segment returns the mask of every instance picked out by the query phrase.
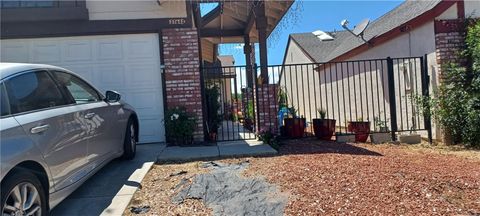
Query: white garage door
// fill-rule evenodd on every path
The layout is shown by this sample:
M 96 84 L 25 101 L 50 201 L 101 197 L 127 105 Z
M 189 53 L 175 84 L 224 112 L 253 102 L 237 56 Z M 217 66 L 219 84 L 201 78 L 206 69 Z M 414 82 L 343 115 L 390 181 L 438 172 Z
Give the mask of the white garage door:
M 50 38 L 1 40 L 1 62 L 10 62 L 39 63 L 55 65 L 66 68 L 77 73 L 90 82 L 103 92 L 107 90 L 115 90 L 121 93 L 122 99 L 134 106 L 139 116 L 140 124 L 140 142 L 161 142 L 165 141 L 164 128 L 162 123 L 163 115 L 163 105 L 158 34 L 129 34 L 123 35 L 88 36 Z

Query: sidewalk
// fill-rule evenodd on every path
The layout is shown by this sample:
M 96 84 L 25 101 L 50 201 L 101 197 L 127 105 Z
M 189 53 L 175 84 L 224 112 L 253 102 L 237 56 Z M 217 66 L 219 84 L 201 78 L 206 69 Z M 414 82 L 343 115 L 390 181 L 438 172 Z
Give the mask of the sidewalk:
M 268 145 L 256 140 L 241 140 L 237 141 L 232 141 L 220 142 L 215 146 L 207 146 L 185 147 L 174 146 L 165 148 L 160 154 L 157 161 L 160 162 L 179 161 L 205 160 L 209 159 L 231 157 L 254 156 L 266 156 L 273 155 L 277 154 L 277 151 Z

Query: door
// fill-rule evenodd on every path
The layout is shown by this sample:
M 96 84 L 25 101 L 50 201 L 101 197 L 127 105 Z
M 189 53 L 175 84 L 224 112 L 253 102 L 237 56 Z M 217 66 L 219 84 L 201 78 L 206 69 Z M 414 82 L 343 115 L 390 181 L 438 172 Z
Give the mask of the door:
M 165 142 L 164 126 L 162 122 L 164 113 L 160 59 L 160 50 L 158 34 L 122 34 L 120 35 L 105 35 L 47 38 L 19 39 L 10 39 L 0 41 L 2 62 L 18 62 L 50 64 L 68 69 L 80 75 L 103 93 L 107 90 L 114 90 L 119 92 L 124 100 L 135 108 L 139 118 L 140 129 L 139 133 L 140 143 L 157 142 Z
M 25 132 L 38 146 L 43 151 L 42 153 L 53 177 L 57 189 L 63 188 L 77 181 L 83 177 L 88 173 L 89 168 L 85 167 L 87 163 L 87 144 L 90 137 L 84 130 L 85 126 L 82 116 L 85 115 L 84 111 L 73 105 L 71 100 L 68 99 L 56 85 L 50 75 L 45 71 L 29 71 L 8 79 L 5 83 L 12 113 Z
M 99 93 L 91 86 L 86 82 L 73 74 L 63 71 L 50 71 L 59 85 L 77 105 L 81 110 L 85 110 L 85 114 L 82 119 L 82 124 L 86 126 L 86 133 L 91 137 L 87 145 L 87 158 L 92 167 L 96 167 L 106 160 L 114 155 L 118 155 L 123 150 L 123 138 L 124 130 L 118 131 L 118 128 L 126 128 L 125 121 L 121 121 L 121 117 L 124 119 L 128 117 L 121 115 L 121 107 L 120 103 L 108 103 L 103 101 Z

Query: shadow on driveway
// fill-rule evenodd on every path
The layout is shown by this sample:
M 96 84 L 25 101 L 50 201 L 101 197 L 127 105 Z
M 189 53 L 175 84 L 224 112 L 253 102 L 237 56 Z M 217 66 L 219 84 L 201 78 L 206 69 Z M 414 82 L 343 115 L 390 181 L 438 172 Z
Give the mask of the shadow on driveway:
M 132 160 L 127 161 L 119 159 L 115 159 L 100 170 L 79 188 L 52 210 L 51 215 L 56 216 L 95 215 L 99 215 L 103 213 L 112 214 L 120 211 L 123 212 L 123 209 L 106 209 L 111 205 L 114 197 L 116 201 L 113 207 L 124 208 L 121 206 L 117 205 L 117 201 L 128 204 L 131 196 L 136 190 L 136 188 L 141 188 L 141 182 L 133 181 L 130 178 L 135 171 L 141 169 L 146 163 L 155 161 L 160 153 L 166 146 L 163 144 L 141 144 L 137 146 L 137 152 L 136 157 Z

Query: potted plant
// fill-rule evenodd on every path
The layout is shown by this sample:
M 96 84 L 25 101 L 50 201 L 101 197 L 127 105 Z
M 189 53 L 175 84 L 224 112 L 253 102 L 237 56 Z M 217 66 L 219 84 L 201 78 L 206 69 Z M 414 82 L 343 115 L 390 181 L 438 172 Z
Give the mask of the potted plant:
M 356 121 L 350 121 L 348 122 L 347 131 L 351 132 L 355 134 L 355 141 L 358 142 L 366 142 L 366 141 L 368 138 L 370 131 L 370 122 L 368 121 L 363 121 L 363 119 L 364 118 L 360 117 L 356 119 L 358 120 Z
M 292 106 L 292 107 L 288 108 L 289 114 L 288 112 L 288 117 L 284 119 L 284 124 L 285 128 L 284 129 L 287 137 L 292 138 L 299 138 L 303 137 L 306 123 L 306 119 L 302 117 L 298 117 L 297 114 L 297 110 Z
M 207 123 L 208 139 L 211 141 L 216 141 L 217 137 L 218 129 L 222 121 L 222 116 L 219 114 L 221 106 L 219 99 L 220 98 L 220 94 L 219 87 L 216 85 L 211 85 L 205 89 L 206 102 L 207 114 Z
M 391 140 L 391 134 L 387 125 L 388 120 L 381 120 L 381 118 L 379 115 L 378 117 L 374 117 L 374 123 L 377 129 L 378 127 L 380 131 L 370 134 L 370 139 L 372 143 L 378 144 L 388 142 L 392 141 Z
M 164 121 L 166 132 L 167 143 L 171 145 L 189 145 L 193 143 L 193 134 L 195 130 L 196 120 L 194 116 L 187 112 L 184 107 L 175 107 L 177 108 L 168 109 L 166 113 L 166 117 Z
M 245 115 L 243 123 L 244 128 L 250 131 L 253 131 L 254 123 L 254 109 L 253 102 L 251 101 L 249 101 L 246 106 L 245 109 Z
M 326 119 L 326 111 L 320 108 L 316 110 L 320 114 L 320 119 L 313 119 L 314 134 L 318 139 L 327 140 L 331 140 L 332 136 L 335 131 L 335 126 L 336 120 L 334 119 Z

